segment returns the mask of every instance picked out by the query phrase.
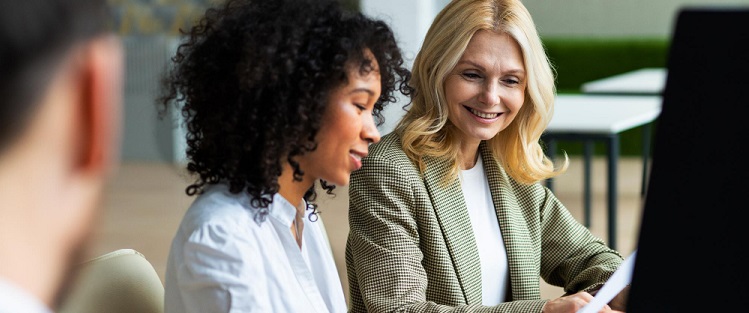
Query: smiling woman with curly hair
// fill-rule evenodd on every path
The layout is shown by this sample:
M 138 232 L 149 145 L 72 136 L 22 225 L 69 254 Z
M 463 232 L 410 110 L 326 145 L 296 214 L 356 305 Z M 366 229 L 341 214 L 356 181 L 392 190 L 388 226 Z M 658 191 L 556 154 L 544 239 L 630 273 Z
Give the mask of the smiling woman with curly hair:
M 380 136 L 374 124 L 385 104 L 395 101 L 395 91 L 410 93 L 406 82 L 409 75 L 391 29 L 384 23 L 354 12 L 345 12 L 336 1 L 304 0 L 231 0 L 219 7 L 209 9 L 197 25 L 190 30 L 173 58 L 174 66 L 166 75 L 159 107 L 162 113 L 178 102 L 187 127 L 187 170 L 197 178 L 186 190 L 186 194 L 198 196 L 185 215 L 172 243 L 167 267 L 165 308 L 167 312 L 242 312 L 258 310 L 264 312 L 344 312 L 346 305 L 328 243 L 319 224 L 314 200 L 315 180 L 330 192 L 334 185 L 347 185 L 350 173 L 359 168 L 370 144 L 379 141 Z

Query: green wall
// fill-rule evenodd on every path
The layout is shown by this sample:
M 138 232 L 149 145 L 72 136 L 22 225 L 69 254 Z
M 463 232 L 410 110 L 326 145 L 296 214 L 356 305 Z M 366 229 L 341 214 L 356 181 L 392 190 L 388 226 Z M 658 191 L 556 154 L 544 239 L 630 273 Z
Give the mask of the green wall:
M 558 93 L 581 93 L 580 86 L 586 82 L 646 67 L 666 67 L 669 41 L 661 38 L 645 38 L 641 37 L 631 38 L 574 38 L 552 37 L 543 39 L 550 60 L 555 69 Z M 632 156 L 642 154 L 642 126 L 620 133 L 620 147 L 621 155 Z M 563 150 L 572 155 L 578 155 L 582 153 L 582 143 L 575 141 L 558 143 L 559 150 Z M 605 154 L 605 146 L 602 144 L 596 144 L 596 154 Z

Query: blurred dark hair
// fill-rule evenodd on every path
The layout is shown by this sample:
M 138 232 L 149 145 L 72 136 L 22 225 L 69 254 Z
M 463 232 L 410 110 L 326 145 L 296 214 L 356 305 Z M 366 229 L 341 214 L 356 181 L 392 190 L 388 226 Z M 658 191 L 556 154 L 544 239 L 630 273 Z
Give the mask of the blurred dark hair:
M 386 103 L 395 101 L 396 90 L 408 91 L 405 82 L 409 76 L 392 31 L 384 22 L 368 18 L 360 13 L 344 10 L 337 1 L 319 0 L 231 0 L 220 7 L 208 9 L 199 23 L 186 33 L 187 37 L 173 58 L 174 66 L 166 76 L 159 104 L 162 116 L 172 104 L 179 105 L 187 127 L 187 170 L 198 177 L 185 191 L 189 195 L 200 193 L 207 184 L 226 183 L 234 194 L 245 191 L 251 195 L 254 206 L 264 208 L 270 203 L 270 195 L 278 191 L 278 180 L 284 161 L 292 165 L 295 179 L 301 179 L 303 173 L 294 158 L 316 148 L 315 136 L 321 126 L 321 118 L 326 107 L 329 91 L 347 82 L 347 64 L 354 64 L 362 73 L 372 70 L 372 61 L 364 56 L 365 49 L 371 50 L 378 63 L 381 76 L 382 93 L 375 105 L 374 114 L 378 123 L 382 122 L 381 110 Z M 304 197 L 314 201 L 314 187 Z M 322 186 L 330 191 L 333 186 Z
M 96 36 L 106 29 L 109 12 L 106 0 L 0 0 L 0 153 L 4 150 L 22 130 L 45 90 L 59 63 L 65 54 L 75 43 Z

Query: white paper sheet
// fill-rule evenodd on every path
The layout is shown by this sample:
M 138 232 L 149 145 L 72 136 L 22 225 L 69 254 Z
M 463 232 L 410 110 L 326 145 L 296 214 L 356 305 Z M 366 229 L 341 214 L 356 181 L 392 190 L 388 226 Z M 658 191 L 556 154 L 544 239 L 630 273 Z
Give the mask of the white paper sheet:
M 596 294 L 593 300 L 576 312 L 579 313 L 593 313 L 598 312 L 609 302 L 623 289 L 631 282 L 632 273 L 637 250 L 634 250 L 624 261 L 604 285 Z

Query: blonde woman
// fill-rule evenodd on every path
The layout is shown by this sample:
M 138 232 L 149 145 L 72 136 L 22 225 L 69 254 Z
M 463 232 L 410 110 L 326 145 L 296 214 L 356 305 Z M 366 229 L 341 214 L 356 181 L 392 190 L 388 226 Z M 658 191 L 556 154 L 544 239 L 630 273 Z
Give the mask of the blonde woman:
M 428 32 L 414 64 L 410 86 L 414 89 L 411 106 L 394 131 L 372 146 L 361 170 L 353 173 L 350 188 L 350 228 L 346 257 L 350 287 L 350 312 L 575 312 L 587 303 L 623 261 L 622 255 L 608 247 L 574 219 L 553 193 L 538 182 L 566 171 L 567 161 L 556 167 L 544 154 L 538 140 L 552 116 L 555 91 L 553 72 L 529 13 L 519 0 L 453 0 L 439 13 Z M 565 290 L 565 296 L 553 300 L 540 299 L 540 278 Z M 626 299 L 626 290 L 601 311 L 622 310 Z

